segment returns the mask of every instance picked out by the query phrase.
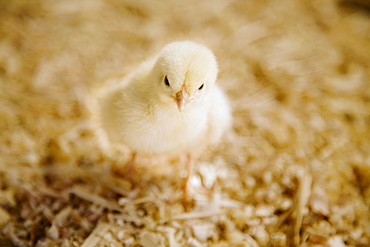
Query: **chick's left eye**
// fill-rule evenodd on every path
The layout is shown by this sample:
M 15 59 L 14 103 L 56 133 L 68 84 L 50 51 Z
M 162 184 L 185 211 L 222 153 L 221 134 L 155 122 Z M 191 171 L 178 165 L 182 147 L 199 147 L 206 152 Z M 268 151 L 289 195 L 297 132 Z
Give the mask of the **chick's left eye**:
M 204 83 L 197 89 L 200 90 L 204 87 Z
M 164 79 L 164 83 L 166 86 L 170 86 L 169 80 L 168 79 L 166 75 Z

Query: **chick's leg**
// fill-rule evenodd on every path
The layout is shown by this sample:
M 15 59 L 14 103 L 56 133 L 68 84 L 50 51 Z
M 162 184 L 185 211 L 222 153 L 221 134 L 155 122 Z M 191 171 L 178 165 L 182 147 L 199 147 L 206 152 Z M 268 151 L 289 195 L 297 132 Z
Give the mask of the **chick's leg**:
M 131 157 L 127 164 L 126 163 L 125 172 L 125 177 L 131 181 L 133 184 L 134 182 L 135 168 L 135 164 L 137 153 L 135 152 L 133 152 Z
M 193 157 L 189 154 L 187 154 L 186 167 L 186 176 L 184 177 L 183 190 L 183 200 L 186 207 L 189 205 L 191 199 L 189 193 L 189 183 L 193 167 Z
M 124 179 L 129 182 L 133 185 L 135 184 L 135 166 L 137 153 L 136 152 L 132 152 L 131 156 L 124 166 L 122 167 L 123 164 L 116 164 L 119 166 L 115 166 L 113 169 L 114 174 Z

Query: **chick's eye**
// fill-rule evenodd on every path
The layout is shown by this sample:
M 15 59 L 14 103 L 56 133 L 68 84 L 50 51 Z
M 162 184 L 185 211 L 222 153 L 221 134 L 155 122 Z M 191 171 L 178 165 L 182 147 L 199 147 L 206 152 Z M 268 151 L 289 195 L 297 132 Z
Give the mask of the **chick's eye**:
M 166 86 L 170 86 L 169 80 L 168 79 L 166 75 L 164 78 L 164 83 Z
M 197 89 L 199 90 L 203 89 L 204 85 L 204 83 Z

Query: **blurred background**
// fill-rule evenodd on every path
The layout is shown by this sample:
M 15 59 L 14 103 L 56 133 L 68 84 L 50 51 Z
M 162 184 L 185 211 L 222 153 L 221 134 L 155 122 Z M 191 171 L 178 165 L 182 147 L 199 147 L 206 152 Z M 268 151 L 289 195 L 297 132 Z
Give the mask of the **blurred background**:
M 172 0 L 157 1 L 117 0 L 46 1 L 0 0 L 0 246 L 9 246 L 283 246 L 369 246 L 370 231 L 370 2 L 366 0 L 263 1 L 213 0 L 180 2 Z M 163 165 L 139 164 L 142 180 L 134 187 L 115 173 L 128 159 L 127 153 L 116 150 L 107 153 L 97 134 L 93 118 L 96 90 L 129 73 L 143 61 L 156 53 L 166 44 L 175 40 L 191 40 L 204 44 L 214 51 L 220 67 L 219 83 L 227 93 L 233 108 L 234 126 L 218 149 L 206 153 L 196 164 L 193 185 L 211 191 L 210 196 L 194 191 L 194 209 L 186 213 L 181 203 L 181 180 L 178 176 L 183 168 L 180 161 L 164 161 Z

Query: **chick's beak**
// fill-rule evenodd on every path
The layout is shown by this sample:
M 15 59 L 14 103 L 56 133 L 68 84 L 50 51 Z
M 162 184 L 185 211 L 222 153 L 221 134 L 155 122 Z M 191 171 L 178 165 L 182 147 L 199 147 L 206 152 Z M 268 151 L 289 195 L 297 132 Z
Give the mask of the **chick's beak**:
M 181 113 L 189 102 L 190 100 L 190 95 L 186 90 L 184 86 L 180 91 L 176 93 L 176 100 L 175 98 L 178 108 L 178 109 Z

